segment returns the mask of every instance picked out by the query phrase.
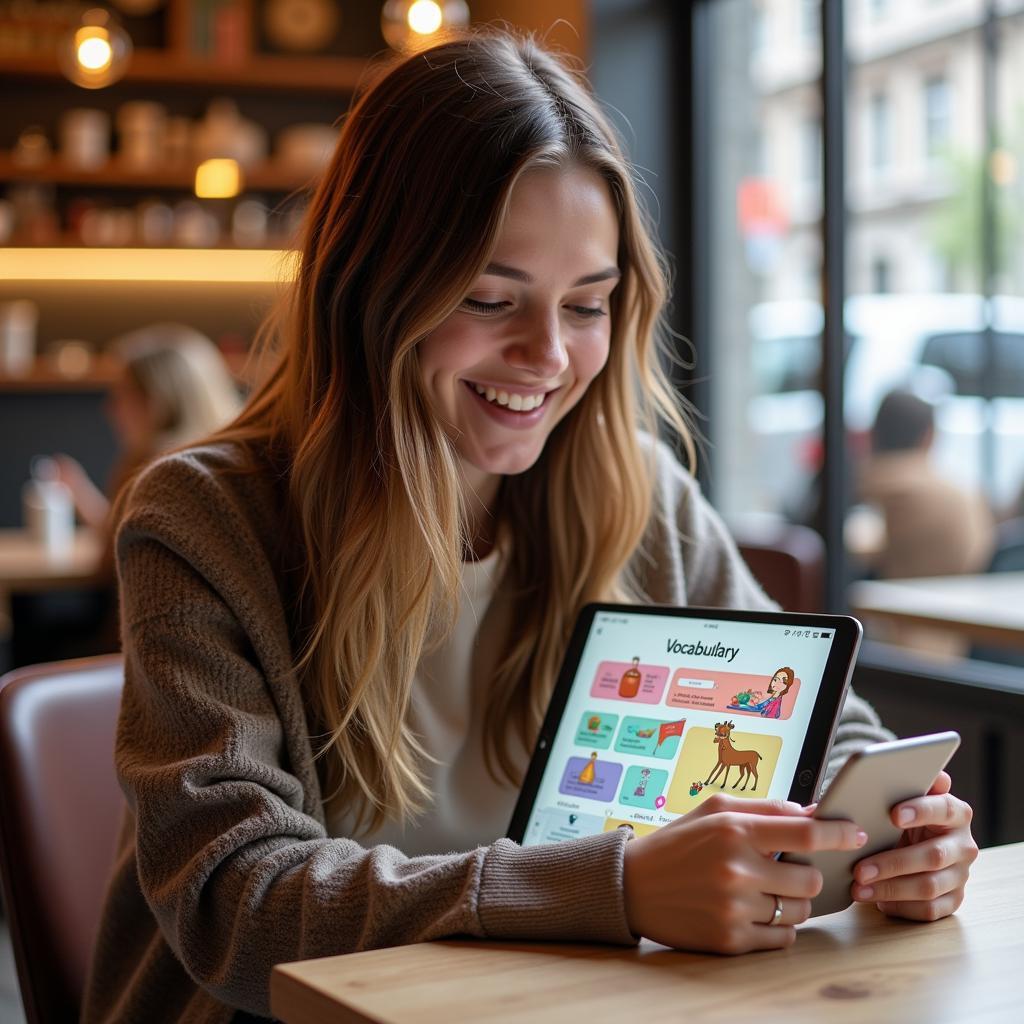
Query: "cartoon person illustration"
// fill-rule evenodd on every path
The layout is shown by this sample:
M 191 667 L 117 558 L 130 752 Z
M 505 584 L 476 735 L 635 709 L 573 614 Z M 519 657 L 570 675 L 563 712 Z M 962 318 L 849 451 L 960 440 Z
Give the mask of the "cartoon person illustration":
M 595 751 L 590 753 L 590 759 L 581 771 L 578 777 L 578 783 L 586 785 L 592 785 L 595 781 L 597 756 L 597 752 Z
M 621 677 L 618 689 L 618 696 L 624 698 L 633 698 L 637 696 L 641 684 L 642 678 L 639 668 L 640 659 L 637 655 L 632 658 L 632 665 Z
M 641 771 L 641 780 L 635 788 L 634 791 L 634 796 L 639 797 L 645 797 L 647 787 L 651 773 L 650 769 L 645 767 Z
M 785 665 L 775 672 L 768 686 L 766 698 L 757 704 L 749 704 L 742 710 L 757 711 L 762 717 L 779 719 L 781 714 L 782 699 L 792 686 L 795 679 L 794 669 Z

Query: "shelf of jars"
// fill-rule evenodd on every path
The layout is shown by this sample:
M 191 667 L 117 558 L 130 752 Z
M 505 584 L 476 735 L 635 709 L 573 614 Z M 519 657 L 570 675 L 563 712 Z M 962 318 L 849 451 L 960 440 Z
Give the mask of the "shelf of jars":
M 87 186 L 109 188 L 193 190 L 197 166 L 191 162 L 186 162 L 139 167 L 113 158 L 97 167 L 83 167 L 59 158 L 52 158 L 38 164 L 19 163 L 11 153 L 0 151 L 0 184 L 14 182 L 30 182 L 51 184 L 59 186 Z M 316 179 L 316 172 L 301 170 L 283 162 L 267 161 L 242 172 L 245 190 L 277 192 L 291 192 L 308 189 Z
M 235 89 L 352 94 L 373 70 L 376 63 L 364 58 L 314 55 L 301 57 L 264 54 L 253 54 L 236 61 L 225 61 L 209 57 L 160 49 L 138 49 L 132 54 L 122 81 L 130 84 L 217 87 Z M 44 54 L 4 54 L 0 60 L 0 78 L 22 78 L 60 81 L 64 76 L 56 56 Z
M 121 364 L 107 352 L 91 350 L 81 342 L 72 341 L 64 343 L 51 353 L 36 358 L 21 374 L 0 373 L 0 394 L 72 393 L 103 392 L 116 382 L 122 372 Z M 221 354 L 233 376 L 242 386 L 251 383 L 252 357 L 248 349 L 221 349 Z

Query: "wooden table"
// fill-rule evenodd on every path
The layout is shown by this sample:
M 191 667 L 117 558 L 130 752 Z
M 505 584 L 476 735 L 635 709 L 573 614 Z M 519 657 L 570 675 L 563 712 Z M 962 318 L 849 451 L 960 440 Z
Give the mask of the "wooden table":
M 19 529 L 0 529 L 0 631 L 6 629 L 10 613 L 9 602 L 11 592 L 36 591 L 87 584 L 97 568 L 101 554 L 101 540 L 92 530 L 77 529 L 71 550 L 58 556 L 48 552 L 43 544 L 31 537 L 27 531 Z
M 882 581 L 864 581 L 853 584 L 847 593 L 851 611 L 865 618 L 901 625 L 935 627 L 956 632 L 966 640 L 983 644 L 992 644 L 1024 650 L 1024 572 L 1001 573 Z
M 271 988 L 272 1012 L 288 1024 L 367 1022 L 381 1024 L 446 1024 L 457 1021 L 605 1024 L 712 1021 L 740 1024 L 773 1021 L 933 1024 L 940 1022 L 1021 1022 L 1024 1015 L 1024 845 L 985 849 L 973 869 L 966 900 L 957 915 L 931 925 L 894 921 L 870 907 L 857 906 L 804 924 L 792 949 L 733 958 L 681 953 L 644 941 L 637 949 L 602 946 L 454 941 L 420 944 L 284 965 L 275 968 Z

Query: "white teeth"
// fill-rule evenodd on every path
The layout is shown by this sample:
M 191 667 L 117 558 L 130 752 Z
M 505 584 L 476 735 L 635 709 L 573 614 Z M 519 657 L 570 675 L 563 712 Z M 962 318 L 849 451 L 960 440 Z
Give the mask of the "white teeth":
M 491 386 L 485 386 L 474 383 L 472 385 L 476 392 L 488 401 L 510 409 L 514 411 L 528 412 L 541 406 L 544 402 L 546 395 L 542 394 L 523 396 L 518 394 L 510 394 L 503 390 L 498 390 Z

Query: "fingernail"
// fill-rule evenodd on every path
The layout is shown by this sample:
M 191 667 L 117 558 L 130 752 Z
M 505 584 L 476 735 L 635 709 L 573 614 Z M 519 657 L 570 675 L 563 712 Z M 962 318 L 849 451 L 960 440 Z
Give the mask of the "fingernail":
M 879 869 L 873 865 L 867 865 L 859 870 L 858 874 L 861 882 L 867 882 L 873 879 L 879 875 Z
M 909 824 L 915 819 L 916 813 L 914 809 L 909 807 L 904 807 L 898 813 L 898 823 L 902 826 Z
M 867 842 L 868 836 L 866 832 L 862 830 L 858 830 L 856 834 L 856 844 L 859 848 Z
M 856 898 L 862 900 L 870 900 L 874 894 L 873 887 L 861 886 L 856 889 L 855 894 Z

